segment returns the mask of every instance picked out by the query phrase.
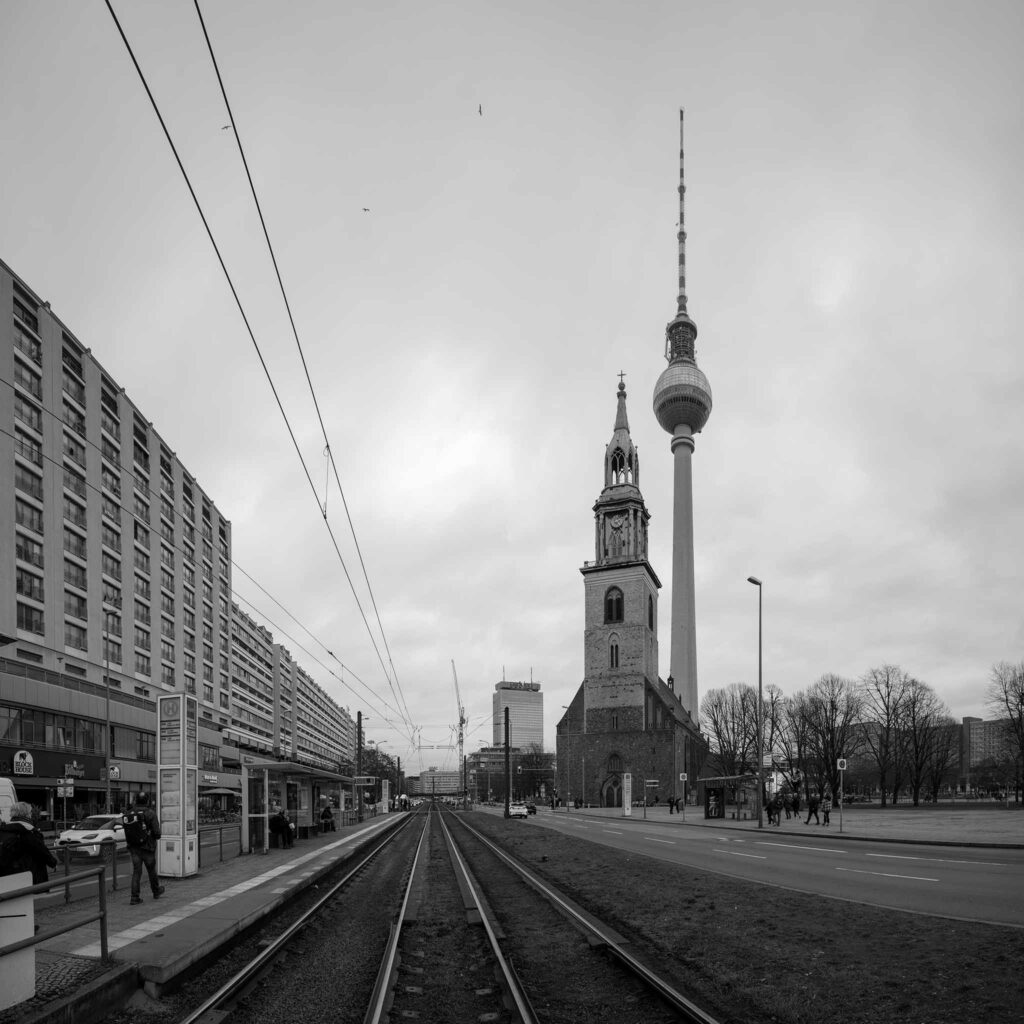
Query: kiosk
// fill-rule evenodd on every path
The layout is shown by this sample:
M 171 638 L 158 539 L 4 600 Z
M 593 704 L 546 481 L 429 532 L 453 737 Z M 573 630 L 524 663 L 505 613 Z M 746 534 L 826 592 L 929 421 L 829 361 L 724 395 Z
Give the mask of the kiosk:
M 172 877 L 186 877 L 196 874 L 199 867 L 198 798 L 198 701 L 194 696 L 178 694 L 158 697 L 157 808 L 162 836 L 158 844 L 158 870 L 161 875 Z

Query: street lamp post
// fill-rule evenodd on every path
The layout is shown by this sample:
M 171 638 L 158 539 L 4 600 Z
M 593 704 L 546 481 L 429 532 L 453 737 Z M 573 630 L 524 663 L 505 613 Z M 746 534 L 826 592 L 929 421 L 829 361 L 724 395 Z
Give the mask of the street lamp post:
M 109 605 L 105 602 L 101 602 L 101 607 L 103 618 L 104 653 L 105 673 L 105 741 L 104 745 L 105 761 L 105 810 L 107 814 L 111 814 L 111 781 L 110 777 L 111 759 L 111 726 L 110 703 L 110 677 L 109 652 L 110 644 L 109 615 L 112 610 L 119 610 L 120 606 L 119 602 Z
M 759 595 L 758 606 L 758 698 L 756 722 L 757 734 L 758 780 L 757 802 L 758 816 L 758 828 L 763 829 L 764 758 L 763 753 L 763 716 L 762 693 L 762 583 L 760 579 L 750 576 L 747 581 L 757 587 Z

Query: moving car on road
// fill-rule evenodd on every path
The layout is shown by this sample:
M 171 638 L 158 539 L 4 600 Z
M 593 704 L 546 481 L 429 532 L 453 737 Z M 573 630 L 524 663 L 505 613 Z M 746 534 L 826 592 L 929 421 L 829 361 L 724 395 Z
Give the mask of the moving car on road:
M 527 818 L 528 814 L 527 808 L 525 804 L 520 802 L 515 802 L 510 804 L 509 815 L 510 818 Z
M 61 832 L 55 843 L 55 850 L 68 846 L 73 855 L 99 857 L 113 840 L 115 851 L 119 852 L 126 848 L 122 814 L 102 814 L 91 816 L 77 823 L 71 828 Z

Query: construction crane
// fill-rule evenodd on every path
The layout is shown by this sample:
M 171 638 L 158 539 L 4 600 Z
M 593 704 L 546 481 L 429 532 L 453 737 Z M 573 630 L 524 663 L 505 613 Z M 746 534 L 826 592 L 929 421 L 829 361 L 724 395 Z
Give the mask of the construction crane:
M 466 723 L 465 709 L 461 700 L 454 660 L 451 661 L 453 678 L 457 701 L 458 715 L 458 769 L 461 775 L 464 770 L 464 727 Z

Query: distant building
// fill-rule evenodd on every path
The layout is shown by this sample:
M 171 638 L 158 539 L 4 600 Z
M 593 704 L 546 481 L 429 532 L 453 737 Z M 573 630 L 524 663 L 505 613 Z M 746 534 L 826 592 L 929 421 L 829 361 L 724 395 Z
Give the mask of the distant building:
M 979 718 L 967 716 L 963 718 L 960 737 L 960 787 L 968 792 L 976 783 L 975 777 L 982 766 L 990 766 L 1003 764 L 1012 759 L 1008 719 L 985 721 Z
M 509 746 L 523 748 L 530 745 L 543 746 L 543 697 L 540 683 L 503 681 L 496 684 L 492 700 L 493 710 L 493 745 L 501 747 L 504 743 L 504 708 L 509 707 L 510 731 Z
M 408 795 L 430 796 L 455 796 L 462 793 L 462 777 L 460 771 L 450 770 L 427 769 L 418 776 L 410 776 L 406 778 L 407 786 L 406 791 Z

